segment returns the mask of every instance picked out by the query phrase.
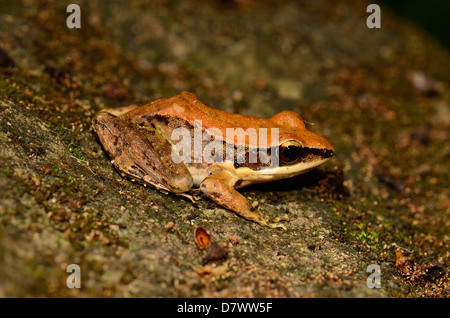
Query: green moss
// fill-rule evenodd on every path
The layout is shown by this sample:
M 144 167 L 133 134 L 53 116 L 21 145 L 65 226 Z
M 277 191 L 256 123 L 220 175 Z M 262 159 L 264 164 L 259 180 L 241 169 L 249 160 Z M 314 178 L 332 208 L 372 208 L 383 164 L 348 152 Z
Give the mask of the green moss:
M 13 169 L 8 166 L 3 166 L 3 170 L 6 174 L 8 177 L 12 177 L 14 173 Z
M 373 230 L 366 226 L 361 225 L 357 225 L 353 230 L 351 234 L 358 242 L 365 244 L 374 251 L 376 252 L 380 249 L 379 243 L 380 245 L 379 237 L 380 233 L 374 230 Z

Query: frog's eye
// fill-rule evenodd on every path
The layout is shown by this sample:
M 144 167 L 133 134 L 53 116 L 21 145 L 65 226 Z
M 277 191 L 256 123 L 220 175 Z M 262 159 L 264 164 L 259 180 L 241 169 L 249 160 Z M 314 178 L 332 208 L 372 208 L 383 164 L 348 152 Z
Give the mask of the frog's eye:
M 294 163 L 301 157 L 302 153 L 302 146 L 299 142 L 295 141 L 287 141 L 280 145 L 279 150 L 279 158 L 283 163 L 292 164 Z

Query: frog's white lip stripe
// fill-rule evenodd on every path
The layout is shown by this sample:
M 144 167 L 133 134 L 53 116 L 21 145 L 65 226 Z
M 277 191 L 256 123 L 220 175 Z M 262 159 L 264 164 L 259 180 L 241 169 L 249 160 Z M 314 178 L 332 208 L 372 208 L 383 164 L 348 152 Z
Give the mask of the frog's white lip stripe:
M 308 162 L 299 162 L 293 165 L 285 166 L 279 166 L 271 168 L 269 167 L 264 167 L 258 171 L 254 171 L 248 168 L 242 168 L 238 170 L 240 175 L 241 179 L 245 180 L 266 179 L 266 178 L 271 180 L 288 178 L 304 173 L 313 169 L 327 162 L 331 158 L 326 158 L 320 160 Z M 242 173 L 243 175 L 241 177 L 241 169 L 243 169 Z
M 235 170 L 233 163 L 220 163 L 216 166 L 236 175 L 236 178 L 240 180 L 238 188 L 253 184 L 268 182 L 291 177 L 305 173 L 327 162 L 332 157 L 310 162 L 299 162 L 290 166 L 281 166 L 270 168 L 266 168 L 258 170 L 253 170 L 247 167 L 242 167 Z M 194 184 L 199 185 L 209 174 L 203 169 L 196 171 L 195 167 L 188 167 L 194 179 Z
M 226 170 L 235 175 L 240 180 L 239 187 L 247 186 L 251 184 L 268 182 L 276 180 L 288 178 L 305 173 L 327 162 L 332 157 L 310 162 L 299 162 L 293 165 L 287 166 L 279 166 L 271 168 L 266 167 L 263 169 L 257 170 L 253 170 L 247 167 L 234 168 L 234 163 L 217 163 L 215 167 L 219 170 Z M 202 168 L 198 168 L 193 165 L 188 165 L 188 168 L 194 180 L 194 184 L 198 186 L 209 174 L 208 171 Z

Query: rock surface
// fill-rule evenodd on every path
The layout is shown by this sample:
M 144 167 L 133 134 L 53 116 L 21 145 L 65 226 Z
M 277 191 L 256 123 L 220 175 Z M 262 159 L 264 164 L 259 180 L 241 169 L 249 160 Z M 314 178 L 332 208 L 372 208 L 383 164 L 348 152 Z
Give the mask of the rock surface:
M 449 188 L 450 55 L 426 34 L 382 8 L 382 29 L 367 29 L 366 1 L 301 1 L 193 1 L 79 1 L 82 14 L 81 29 L 67 29 L 65 4 L 57 2 L 22 0 L 11 6 L 0 2 L 0 296 L 111 297 L 449 297 L 449 277 L 444 268 L 449 265 Z M 196 204 L 143 187 L 120 177 L 108 160 L 91 128 L 92 117 L 101 109 L 171 96 L 184 89 L 193 92 L 205 103 L 224 110 L 267 117 L 287 108 L 298 112 L 310 123 L 309 128 L 325 136 L 335 147 L 337 156 L 323 168 L 290 180 L 243 189 L 244 195 L 258 202 L 263 212 L 271 216 L 286 214 L 290 217 L 287 231 L 266 229 L 244 220 L 205 199 Z M 196 248 L 193 233 L 198 225 L 206 229 L 214 242 L 227 249 L 226 256 L 203 265 L 206 252 Z M 80 265 L 82 288 L 67 288 L 68 264 Z M 377 264 L 381 271 L 381 288 L 367 288 L 368 265 Z M 422 265 L 414 272 L 406 271 L 396 259 L 399 251 L 413 263 Z M 430 276 L 431 263 L 444 270 Z

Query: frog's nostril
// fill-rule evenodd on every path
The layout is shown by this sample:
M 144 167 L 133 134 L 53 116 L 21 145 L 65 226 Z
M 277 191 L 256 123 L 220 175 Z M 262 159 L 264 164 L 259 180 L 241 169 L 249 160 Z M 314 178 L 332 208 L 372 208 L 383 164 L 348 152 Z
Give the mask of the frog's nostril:
M 323 159 L 327 159 L 333 157 L 334 153 L 334 151 L 330 149 L 319 149 L 311 152 L 313 153 L 313 154 L 322 158 Z
M 334 151 L 330 149 L 318 149 L 316 150 L 311 150 L 311 153 L 314 155 L 320 157 L 318 158 L 327 159 L 333 157 L 334 153 Z

